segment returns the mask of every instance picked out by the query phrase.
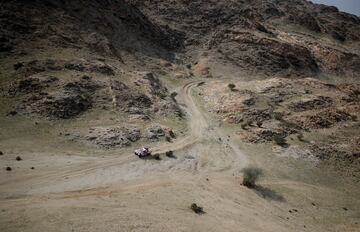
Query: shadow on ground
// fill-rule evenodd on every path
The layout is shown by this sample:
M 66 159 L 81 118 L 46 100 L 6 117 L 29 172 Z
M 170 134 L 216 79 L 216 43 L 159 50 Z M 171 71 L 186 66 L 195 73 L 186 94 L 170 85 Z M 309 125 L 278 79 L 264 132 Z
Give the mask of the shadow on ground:
M 159 160 L 157 161 L 162 160 L 160 156 L 158 155 L 147 155 L 149 156 L 139 157 L 139 158 L 143 160 Z
M 263 198 L 268 200 L 272 200 L 282 202 L 286 201 L 285 200 L 285 198 L 279 193 L 266 187 L 258 185 L 256 185 L 253 189 L 255 193 Z
M 177 159 L 177 156 L 176 156 L 172 154 L 167 154 L 166 156 L 169 158 L 173 159 Z

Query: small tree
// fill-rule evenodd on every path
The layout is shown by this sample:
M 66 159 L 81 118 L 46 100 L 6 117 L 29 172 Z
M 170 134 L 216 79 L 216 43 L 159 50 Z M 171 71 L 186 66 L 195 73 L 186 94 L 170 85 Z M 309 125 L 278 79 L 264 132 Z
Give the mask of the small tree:
M 228 88 L 232 91 L 234 91 L 236 86 L 234 85 L 236 84 L 231 83 L 229 85 L 228 83 Z

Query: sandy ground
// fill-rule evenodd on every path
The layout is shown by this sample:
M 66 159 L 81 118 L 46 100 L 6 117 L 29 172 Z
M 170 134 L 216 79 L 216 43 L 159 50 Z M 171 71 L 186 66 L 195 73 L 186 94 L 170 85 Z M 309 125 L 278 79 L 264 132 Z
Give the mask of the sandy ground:
M 191 93 L 201 81 L 192 81 L 185 84 L 180 90 L 177 99 L 188 113 L 189 134 L 172 142 L 152 148 L 158 154 L 174 149 L 174 157 L 170 158 L 162 155 L 160 160 L 142 160 L 129 153 L 120 154 L 116 156 L 84 156 L 38 153 L 28 155 L 26 160 L 14 164 L 17 168 L 10 172 L 0 170 L 0 231 L 182 231 L 360 231 L 360 211 L 359 186 L 331 184 L 323 184 L 310 173 L 301 180 L 294 177 L 304 164 L 298 164 L 293 174 L 281 175 L 276 173 L 276 169 L 292 170 L 291 163 L 275 158 L 245 155 L 238 142 L 217 126 L 216 122 L 200 108 Z M 257 189 L 252 190 L 240 185 L 242 179 L 241 169 L 250 165 L 255 165 L 266 170 L 275 170 L 261 180 Z M 204 207 L 205 214 L 198 215 L 189 210 L 192 202 Z M 9 164 L 13 161 L 3 155 L 1 162 Z M 29 168 L 36 165 L 35 171 Z

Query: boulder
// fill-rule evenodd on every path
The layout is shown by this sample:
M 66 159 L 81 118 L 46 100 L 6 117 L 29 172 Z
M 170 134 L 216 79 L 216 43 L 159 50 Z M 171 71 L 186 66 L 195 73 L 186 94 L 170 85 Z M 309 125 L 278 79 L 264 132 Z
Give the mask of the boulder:
M 147 128 L 146 133 L 147 133 L 146 136 L 148 139 L 158 139 L 159 137 L 163 137 L 165 136 L 165 132 L 163 128 L 159 125 L 152 125 L 151 127 Z

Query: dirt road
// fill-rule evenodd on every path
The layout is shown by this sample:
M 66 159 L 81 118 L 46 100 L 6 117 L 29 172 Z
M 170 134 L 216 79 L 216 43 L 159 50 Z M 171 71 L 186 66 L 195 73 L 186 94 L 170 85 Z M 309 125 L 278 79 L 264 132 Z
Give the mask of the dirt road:
M 109 156 L 102 158 L 89 158 L 79 157 L 59 158 L 64 163 L 59 163 L 58 157 L 45 157 L 41 157 L 42 160 L 38 160 L 39 163 L 43 163 L 49 166 L 49 163 L 53 165 L 59 165 L 40 173 L 40 171 L 34 176 L 25 178 L 15 175 L 0 182 L 2 188 L 10 189 L 8 185 L 14 185 L 13 188 L 15 192 L 19 186 L 25 185 L 30 181 L 36 183 L 32 188 L 31 193 L 37 193 L 39 188 L 41 193 L 48 193 L 60 191 L 64 190 L 65 184 L 67 190 L 76 190 L 80 189 L 84 186 L 89 187 L 96 187 L 105 181 L 108 184 L 112 181 L 118 180 L 111 171 L 111 176 L 105 176 L 99 177 L 98 174 L 104 170 L 122 170 L 118 173 L 120 179 L 126 179 L 126 176 L 132 177 L 133 172 L 137 177 L 139 171 L 142 175 L 145 171 L 140 170 L 144 162 L 132 154 L 122 154 L 118 156 Z M 202 113 L 196 105 L 190 91 L 202 81 L 191 81 L 182 87 L 177 98 L 182 105 L 187 114 L 189 133 L 185 136 L 176 140 L 172 143 L 165 143 L 151 149 L 156 153 L 164 153 L 169 150 L 176 151 L 187 149 L 196 144 L 211 139 L 216 139 L 223 136 L 219 130 L 210 130 L 208 123 Z M 227 155 L 232 157 L 228 162 L 234 162 L 236 155 L 241 162 L 241 168 L 247 164 L 246 156 L 233 144 L 229 142 L 226 145 L 232 148 Z M 200 145 L 198 148 L 204 152 L 208 147 Z M 134 166 L 140 169 L 134 173 L 134 168 L 129 167 Z M 64 182 L 64 178 L 73 180 Z M 61 187 L 57 188 L 53 185 L 60 185 Z M 204 157 L 209 160 L 212 157 Z M 47 191 L 42 190 L 47 189 Z
M 239 231 L 240 226 L 245 231 L 305 231 L 307 227 L 312 231 L 322 231 L 326 228 L 318 220 L 327 220 L 338 217 L 332 214 L 313 222 L 311 216 L 319 213 L 310 203 L 311 199 L 300 198 L 307 206 L 300 206 L 307 214 L 297 213 L 295 221 L 290 221 L 288 210 L 300 201 L 298 193 L 284 196 L 265 185 L 256 192 L 240 186 L 241 179 L 239 171 L 250 163 L 232 139 L 218 140 L 227 137 L 198 106 L 191 92 L 201 81 L 192 81 L 185 84 L 179 92 L 177 99 L 187 113 L 188 125 L 188 134 L 172 143 L 165 143 L 153 148 L 154 152 L 161 153 L 171 150 L 175 151 L 173 158 L 161 156 L 162 160 L 142 160 L 129 153 L 117 156 L 91 157 L 40 154 L 27 161 L 16 163 L 17 167 L 13 172 L 2 171 L 0 178 L 0 203 L 2 212 L 0 218 L 0 231 L 146 231 Z M 286 193 L 291 193 L 296 189 L 303 194 L 322 195 L 325 202 L 331 196 L 324 196 L 323 192 L 332 192 L 332 197 L 339 193 L 323 187 L 288 181 L 285 186 L 292 186 L 285 190 L 278 180 L 273 180 L 273 186 L 278 186 Z M 196 203 L 204 207 L 206 214 L 199 216 L 193 213 L 189 208 L 192 203 Z M 29 170 L 30 163 L 36 163 L 36 170 Z

